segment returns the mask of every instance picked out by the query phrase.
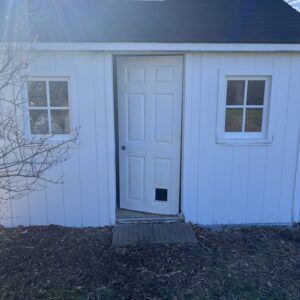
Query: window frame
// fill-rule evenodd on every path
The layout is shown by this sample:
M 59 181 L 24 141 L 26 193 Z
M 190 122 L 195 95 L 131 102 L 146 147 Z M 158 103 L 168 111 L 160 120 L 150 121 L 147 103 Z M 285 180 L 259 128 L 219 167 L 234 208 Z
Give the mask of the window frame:
M 24 124 L 25 122 L 24 131 L 25 129 L 24 136 L 29 139 L 34 138 L 38 138 L 51 137 L 51 141 L 62 141 L 67 140 L 73 137 L 72 129 L 74 128 L 73 120 L 72 107 L 71 84 L 71 80 L 70 76 L 51 76 L 53 75 L 46 76 L 42 75 L 40 76 L 30 76 L 27 80 L 27 82 L 34 81 L 42 81 L 46 82 L 47 106 L 29 106 L 28 90 L 28 86 L 26 82 L 24 93 L 24 99 L 25 117 Z M 64 106 L 59 107 L 50 105 L 50 93 L 49 82 L 52 81 L 60 81 L 67 82 L 68 94 L 68 107 Z M 60 110 L 69 110 L 70 133 L 54 134 L 52 133 L 51 110 Z M 30 115 L 30 110 L 43 110 L 47 111 L 49 130 L 49 134 L 35 134 L 31 132 Z
M 230 70 L 228 71 L 220 70 L 219 75 L 219 90 L 218 97 L 217 120 L 217 125 L 216 142 L 220 144 L 239 144 L 237 145 L 246 144 L 271 144 L 273 139 L 272 135 L 271 120 L 271 107 L 272 89 L 274 85 L 274 71 L 250 70 Z M 227 108 L 243 108 L 243 129 L 246 118 L 246 108 L 263 108 L 262 131 L 260 132 L 226 132 L 225 129 L 226 112 Z M 243 104 L 241 105 L 227 105 L 227 84 L 228 80 L 242 80 L 246 81 L 244 93 Z M 263 105 L 247 105 L 247 92 L 248 82 L 252 80 L 265 80 L 265 88 L 264 101 Z

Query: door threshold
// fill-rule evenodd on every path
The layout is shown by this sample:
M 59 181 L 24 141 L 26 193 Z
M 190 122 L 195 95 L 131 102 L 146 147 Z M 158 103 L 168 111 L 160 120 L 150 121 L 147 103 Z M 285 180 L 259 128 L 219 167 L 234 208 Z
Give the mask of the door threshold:
M 117 209 L 116 216 L 116 223 L 119 224 L 140 223 L 174 223 L 183 222 L 183 218 L 179 215 L 163 215 L 147 213 L 140 212 L 127 210 L 123 209 Z
M 175 216 L 171 218 L 131 218 L 117 218 L 116 220 L 116 224 L 123 224 L 140 223 L 179 223 L 184 221 L 180 218 L 181 217 Z

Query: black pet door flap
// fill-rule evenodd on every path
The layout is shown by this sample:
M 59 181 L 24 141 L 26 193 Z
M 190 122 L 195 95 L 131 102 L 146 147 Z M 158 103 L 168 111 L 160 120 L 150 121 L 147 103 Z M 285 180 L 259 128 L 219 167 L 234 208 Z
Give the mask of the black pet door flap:
M 167 200 L 168 196 L 168 190 L 166 189 L 156 188 L 155 196 L 155 200 L 158 201 L 167 201 L 168 199 Z

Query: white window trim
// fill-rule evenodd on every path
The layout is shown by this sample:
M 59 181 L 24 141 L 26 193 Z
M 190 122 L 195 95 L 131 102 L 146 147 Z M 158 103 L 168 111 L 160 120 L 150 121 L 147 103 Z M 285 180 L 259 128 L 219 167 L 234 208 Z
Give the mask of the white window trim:
M 272 100 L 272 91 L 274 86 L 274 82 L 277 78 L 276 73 L 272 70 L 238 69 L 233 69 L 229 70 L 219 70 L 219 86 L 218 97 L 216 142 L 217 144 L 240 145 L 271 145 L 273 141 L 272 110 L 274 104 Z M 255 133 L 247 132 L 225 132 L 226 101 L 227 89 L 227 81 L 232 79 L 243 80 L 262 80 L 260 79 L 266 80 L 265 92 L 265 96 L 263 116 L 262 132 Z
M 51 137 L 51 142 L 61 142 L 70 139 L 74 138 L 74 133 L 71 131 L 76 127 L 74 119 L 72 100 L 71 77 L 69 74 L 58 75 L 56 74 L 46 74 L 35 74 L 28 77 L 27 81 L 47 81 L 45 82 L 54 81 L 66 81 L 68 85 L 68 97 L 69 107 L 57 107 L 57 109 L 69 109 L 69 117 L 70 127 L 71 133 L 63 134 L 32 134 L 30 124 L 30 110 L 39 109 L 43 109 L 47 110 L 48 115 L 49 127 L 49 131 L 51 132 L 50 104 L 49 89 L 49 84 L 50 83 L 46 84 L 47 100 L 47 106 L 43 107 L 30 107 L 28 100 L 28 89 L 26 84 L 23 92 L 24 106 L 24 137 L 28 140 L 42 138 L 47 137 Z

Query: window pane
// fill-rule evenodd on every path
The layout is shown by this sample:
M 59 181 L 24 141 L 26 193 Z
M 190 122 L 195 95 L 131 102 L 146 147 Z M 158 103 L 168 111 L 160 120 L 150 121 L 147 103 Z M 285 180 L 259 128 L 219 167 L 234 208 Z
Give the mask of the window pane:
M 262 130 L 262 123 L 263 113 L 263 109 L 247 109 L 246 112 L 246 118 L 245 131 L 248 132 L 261 132 Z
M 229 108 L 227 109 L 226 110 L 226 118 L 225 131 L 228 132 L 241 132 L 242 130 L 242 129 L 243 109 Z
M 49 132 L 48 115 L 47 110 L 41 110 L 37 109 L 39 110 L 30 110 L 30 119 L 31 133 L 34 134 L 48 134 Z
M 252 80 L 248 82 L 247 101 L 247 105 L 263 105 L 264 103 L 265 83 L 265 81 L 263 80 Z
M 50 98 L 50 102 L 51 106 L 60 107 L 68 107 L 69 103 L 68 98 L 68 83 L 65 81 L 50 81 L 49 84 Z
M 227 97 L 226 104 L 229 105 L 243 105 L 244 101 L 245 81 L 243 80 L 228 80 L 227 85 Z
M 51 115 L 52 129 L 52 133 L 55 134 L 65 134 L 70 133 L 70 125 L 69 114 L 69 110 L 51 110 Z
M 32 107 L 36 106 L 40 106 L 42 107 L 47 106 L 47 99 L 46 86 L 46 82 L 44 81 L 29 81 L 27 85 L 28 89 L 28 96 L 29 106 L 33 106 Z

